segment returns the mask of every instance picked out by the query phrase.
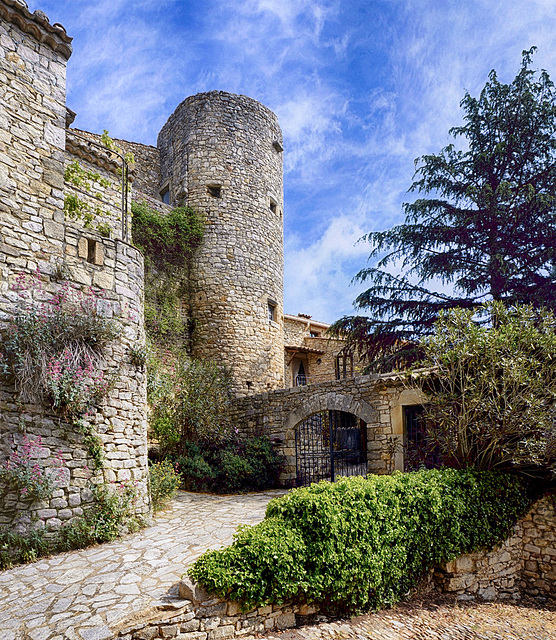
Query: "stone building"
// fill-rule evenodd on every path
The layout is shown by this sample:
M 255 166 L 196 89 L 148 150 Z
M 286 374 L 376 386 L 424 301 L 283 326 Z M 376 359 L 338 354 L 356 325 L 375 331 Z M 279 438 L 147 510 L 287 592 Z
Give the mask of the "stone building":
M 114 383 L 103 402 L 77 426 L 74 419 L 33 397 L 24 397 L 11 376 L 2 376 L 0 383 L 0 462 L 5 469 L 7 459 L 17 453 L 25 460 L 26 446 L 39 476 L 56 474 L 56 488 L 47 498 L 30 501 L 17 482 L 3 486 L 0 495 L 0 525 L 16 525 L 23 529 L 37 522 L 53 533 L 66 521 L 83 513 L 83 507 L 94 499 L 90 480 L 134 487 L 136 513 L 148 515 L 146 428 L 146 376 L 142 368 L 133 363 L 130 352 L 144 341 L 143 314 L 143 257 L 128 241 L 129 214 L 121 193 L 118 159 L 104 149 L 96 149 L 66 131 L 66 63 L 72 52 L 71 39 L 60 24 L 51 25 L 43 12 L 30 13 L 25 2 L 18 0 L 0 0 L 0 322 L 4 329 L 16 315 L 30 311 L 50 317 L 61 296 L 72 295 L 74 311 L 81 305 L 91 314 L 114 319 L 119 335 L 107 345 L 98 367 Z M 85 435 L 95 435 L 105 461 L 97 471 Z M 73 220 L 64 214 L 69 202 L 75 203 L 77 213 L 92 215 L 92 225 L 85 227 L 82 218 Z M 78 161 L 81 167 L 80 179 L 65 182 L 68 167 Z M 94 220 L 99 212 L 104 223 L 98 230 Z M 62 459 L 62 475 L 55 471 Z
M 332 438 L 356 445 L 350 469 L 383 472 L 403 466 L 403 461 L 389 450 L 404 439 L 402 403 L 383 399 L 369 391 L 370 403 L 361 397 L 360 365 L 342 350 L 344 342 L 326 337 L 327 325 L 304 314 L 288 315 L 283 310 L 283 143 L 277 118 L 269 109 L 249 97 L 214 91 L 185 98 L 159 133 L 157 147 L 119 139 L 108 145 L 101 135 L 72 128 L 74 113 L 65 106 L 66 63 L 71 54 L 71 38 L 40 11 L 31 14 L 24 0 L 0 0 L 1 87 L 0 102 L 0 321 L 5 327 L 27 304 L 49 304 L 68 283 L 74 292 L 95 292 L 98 310 L 117 321 L 122 332 L 109 346 L 101 366 L 115 381 L 107 398 L 97 408 L 88 425 L 101 439 L 104 463 L 97 476 L 105 482 L 137 483 L 137 512 L 148 513 L 146 439 L 146 375 L 139 356 L 144 341 L 142 256 L 130 243 L 131 201 L 144 202 L 164 216 L 176 206 L 190 205 L 205 218 L 205 236 L 192 261 L 184 312 L 194 322 L 191 355 L 224 363 L 232 369 L 239 421 L 250 429 L 267 425 L 277 447 L 288 457 L 287 483 L 295 483 L 303 427 L 329 447 Z M 44 522 L 53 530 L 82 510 L 82 505 L 93 499 L 85 467 L 92 465 L 86 439 L 65 416 L 36 402 L 23 402 L 12 380 L 4 375 L 0 387 L 0 464 L 21 448 L 24 438 L 42 438 L 42 467 L 53 468 L 59 450 L 70 473 L 48 501 L 30 506 L 13 492 L 1 496 L 0 525 L 16 521 L 23 512 Z M 288 414 L 261 415 L 261 407 L 275 407 L 294 387 L 303 387 L 304 392 L 287 398 Z M 32 301 L 16 288 L 23 275 L 41 283 Z M 136 158 L 131 173 L 123 157 L 129 152 Z

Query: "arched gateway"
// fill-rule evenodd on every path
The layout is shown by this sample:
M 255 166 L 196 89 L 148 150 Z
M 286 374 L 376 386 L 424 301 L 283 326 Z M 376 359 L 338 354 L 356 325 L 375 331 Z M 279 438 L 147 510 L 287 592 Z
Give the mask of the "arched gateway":
M 334 480 L 340 476 L 367 475 L 367 423 L 348 412 L 335 410 L 328 410 L 315 413 L 300 423 L 295 431 L 296 467 L 296 485 L 301 486 L 322 480 Z

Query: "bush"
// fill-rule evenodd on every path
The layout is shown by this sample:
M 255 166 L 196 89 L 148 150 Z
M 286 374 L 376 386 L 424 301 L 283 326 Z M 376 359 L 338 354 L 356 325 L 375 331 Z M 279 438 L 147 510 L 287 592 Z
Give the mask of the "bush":
M 232 396 L 232 381 L 230 371 L 224 367 L 209 361 L 190 360 L 183 357 L 177 357 L 165 371 L 165 380 L 155 393 L 149 394 L 152 408 L 150 425 L 164 455 L 182 455 L 187 442 L 199 442 L 206 446 L 220 446 L 233 438 L 234 432 L 229 413 Z
M 39 557 L 47 553 L 49 547 L 44 528 L 34 528 L 23 534 L 6 527 L 0 527 L 0 570 L 12 567 L 15 564 L 33 562 Z
M 482 318 L 475 311 L 458 309 L 442 315 L 435 327 L 434 334 L 423 342 L 426 356 L 421 365 L 432 369 L 433 373 L 420 377 L 422 389 L 429 401 L 424 406 L 424 416 L 430 444 L 438 449 L 443 464 L 460 468 L 471 466 L 482 469 L 510 469 L 527 475 L 556 477 L 556 366 L 556 320 L 551 313 L 525 306 L 506 308 L 502 303 L 494 302 L 484 306 Z
M 323 610 L 350 614 L 393 603 L 409 591 L 427 570 L 467 552 L 490 546 L 506 537 L 515 522 L 531 503 L 523 480 L 513 476 L 489 472 L 446 469 L 388 476 L 344 478 L 335 483 L 324 482 L 295 490 L 269 504 L 264 522 L 254 527 L 244 527 L 237 533 L 233 544 L 226 549 L 208 552 L 199 558 L 189 571 L 191 577 L 219 596 L 241 601 L 246 606 L 280 603 L 289 598 L 318 603 Z
M 192 442 L 185 443 L 182 455 L 176 459 L 179 472 L 185 489 L 196 491 L 211 491 L 221 493 L 229 493 L 274 487 L 278 485 L 279 476 L 283 467 L 283 459 L 275 452 L 267 436 L 258 436 L 243 440 L 234 440 L 219 446 L 202 445 Z
M 149 478 L 150 494 L 152 507 L 155 512 L 161 510 L 165 505 L 175 494 L 180 482 L 180 478 L 176 473 L 173 464 L 168 459 L 164 461 L 152 464 L 149 468 Z
M 114 484 L 100 484 L 93 487 L 95 502 L 85 513 L 83 517 L 76 518 L 61 527 L 58 544 L 62 550 L 83 548 L 94 544 L 112 541 L 127 531 L 136 530 L 140 525 L 137 518 L 132 515 L 132 508 L 136 498 L 137 492 L 133 482 Z

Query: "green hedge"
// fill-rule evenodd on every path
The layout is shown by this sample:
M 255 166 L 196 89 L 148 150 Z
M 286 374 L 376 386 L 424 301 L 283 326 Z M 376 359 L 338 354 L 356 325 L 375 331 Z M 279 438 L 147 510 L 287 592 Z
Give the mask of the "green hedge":
M 504 539 L 517 519 L 529 507 L 530 499 L 525 482 L 516 477 L 492 472 L 446 469 L 364 478 L 344 478 L 335 483 L 324 482 L 296 490 L 269 503 L 264 521 L 257 526 L 240 528 L 232 545 L 226 549 L 208 552 L 199 558 L 188 574 L 212 593 L 243 602 L 245 606 L 279 603 L 289 598 L 318 603 L 326 612 L 353 613 L 383 606 L 395 602 L 412 588 L 427 569 L 470 551 L 489 546 Z

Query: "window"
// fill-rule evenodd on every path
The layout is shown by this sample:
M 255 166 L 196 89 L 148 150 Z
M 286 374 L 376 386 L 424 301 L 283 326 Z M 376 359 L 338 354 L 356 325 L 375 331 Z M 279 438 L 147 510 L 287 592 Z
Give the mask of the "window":
M 160 192 L 160 194 L 162 202 L 166 204 L 170 204 L 170 194 L 169 185 L 166 185 Z
M 217 184 L 211 184 L 207 185 L 207 191 L 209 195 L 215 198 L 221 198 L 221 185 Z
M 353 376 L 353 354 L 340 354 L 335 358 L 336 380 L 345 379 Z
M 275 151 L 279 153 L 283 151 L 283 147 L 281 143 L 277 140 L 273 141 L 272 145 L 275 150 Z
M 270 198 L 270 202 L 269 207 L 272 213 L 275 214 L 277 213 L 277 203 L 271 196 Z
M 314 331 L 310 331 L 310 337 L 317 338 L 315 337 L 320 337 L 320 332 Z
M 276 322 L 276 311 L 277 307 L 276 303 L 270 300 L 269 300 L 267 305 L 269 322 Z

